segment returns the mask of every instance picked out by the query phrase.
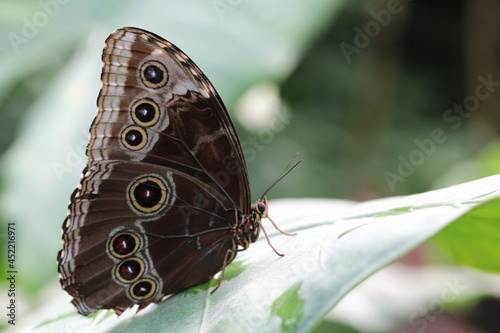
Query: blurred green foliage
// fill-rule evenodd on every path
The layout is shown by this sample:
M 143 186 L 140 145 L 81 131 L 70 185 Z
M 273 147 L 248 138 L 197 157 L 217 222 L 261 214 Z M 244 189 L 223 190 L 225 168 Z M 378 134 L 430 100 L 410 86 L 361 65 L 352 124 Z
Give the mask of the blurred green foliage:
M 295 71 L 282 87 L 282 93 L 297 115 L 283 133 L 284 139 L 293 142 L 304 155 L 306 161 L 294 178 L 301 182 L 300 192 L 293 195 L 346 197 L 361 200 L 374 197 L 420 192 L 434 187 L 434 183 L 464 161 L 475 160 L 478 151 L 497 138 L 499 130 L 498 112 L 500 105 L 500 93 L 497 89 L 457 123 L 450 121 L 451 113 L 447 113 L 456 104 L 462 104 L 479 86 L 478 76 L 492 76 L 494 82 L 500 82 L 498 59 L 494 57 L 494 43 L 487 50 L 471 49 L 472 37 L 487 39 L 488 34 L 495 34 L 495 22 L 485 21 L 481 36 L 470 36 L 478 33 L 477 20 L 477 8 L 466 9 L 465 3 L 437 1 L 401 2 L 402 12 L 392 15 L 389 25 L 368 41 L 366 46 L 351 54 L 348 63 L 339 45 L 346 42 L 353 46 L 356 34 L 352 27 L 363 28 L 376 21 L 374 13 L 381 15 L 390 1 L 349 1 L 339 16 L 314 44 Z M 425 153 L 423 161 L 414 166 L 414 170 L 391 188 L 385 176 L 386 171 L 397 174 L 402 159 L 407 161 L 414 150 L 421 150 L 415 142 L 430 139 L 435 128 L 442 129 L 446 138 L 444 143 L 436 143 L 430 154 Z M 444 186 L 498 173 L 499 167 L 478 168 L 477 172 L 463 169 L 460 175 L 439 184 Z M 489 166 L 498 166 L 498 158 L 489 162 Z M 492 146 L 490 156 L 498 155 L 498 144 L 494 154 Z M 476 63 L 485 61 L 480 72 Z M 493 10 L 486 7 L 482 11 Z

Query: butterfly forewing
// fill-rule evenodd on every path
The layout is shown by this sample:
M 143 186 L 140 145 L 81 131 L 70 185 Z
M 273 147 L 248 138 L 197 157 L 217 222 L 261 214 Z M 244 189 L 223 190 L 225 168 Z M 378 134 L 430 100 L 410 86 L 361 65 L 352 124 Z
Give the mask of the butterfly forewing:
M 96 138 L 95 145 L 91 140 L 88 154 L 90 159 L 132 159 L 179 168 L 188 173 L 205 178 L 205 182 L 226 193 L 238 207 L 248 210 L 249 192 L 246 168 L 240 146 L 236 134 L 223 104 L 214 88 L 198 67 L 178 48 L 156 35 L 136 28 L 124 28 L 116 31 L 108 37 L 103 54 L 103 70 L 102 77 L 103 85 L 98 101 L 99 110 L 91 130 L 91 135 Z M 159 108 L 160 120 L 143 127 L 148 138 L 143 148 L 130 150 L 124 150 L 120 136 L 131 131 L 124 133 L 125 128 L 130 127 L 134 118 L 133 106 L 136 110 L 142 104 L 152 109 Z M 148 65 L 153 66 L 163 64 L 165 83 L 156 87 L 148 87 L 140 70 Z
M 236 249 L 235 228 L 249 212 L 249 191 L 246 169 L 238 139 L 227 113 L 216 91 L 200 70 L 182 51 L 160 37 L 146 31 L 134 28 L 121 28 L 112 33 L 106 42 L 103 54 L 102 88 L 98 100 L 98 111 L 90 130 L 90 140 L 87 151 L 88 161 L 79 185 L 72 196 L 63 228 L 63 249 L 59 255 L 59 271 L 63 288 L 74 298 L 73 302 L 81 314 L 88 314 L 102 308 L 114 309 L 118 314 L 136 303 L 141 308 L 152 302 L 158 302 L 165 296 L 207 281 L 235 256 L 227 251 Z

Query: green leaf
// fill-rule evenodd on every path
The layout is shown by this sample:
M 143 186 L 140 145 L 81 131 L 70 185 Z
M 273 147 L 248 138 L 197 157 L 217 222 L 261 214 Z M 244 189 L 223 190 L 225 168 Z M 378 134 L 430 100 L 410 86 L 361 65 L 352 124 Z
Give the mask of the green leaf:
M 67 302 L 54 307 L 61 316 L 37 327 L 34 332 L 52 332 L 76 326 L 83 330 L 106 332 L 251 332 L 259 331 L 272 332 L 302 332 L 312 330 L 330 309 L 348 292 L 367 277 L 430 238 L 455 220 L 460 224 L 465 217 L 473 222 L 498 218 L 497 199 L 465 214 L 474 207 L 500 195 L 500 175 L 498 175 L 443 189 L 404 197 L 394 197 L 359 203 L 341 200 L 311 199 L 276 200 L 270 203 L 270 216 L 286 230 L 299 233 L 292 237 L 280 234 L 266 224 L 273 246 L 287 255 L 278 258 L 262 237 L 246 251 L 242 252 L 227 269 L 234 270 L 230 279 L 225 279 L 220 288 L 213 295 L 209 292 L 218 283 L 215 279 L 204 285 L 192 288 L 157 305 L 152 305 L 136 315 L 132 309 L 119 317 L 109 315 L 109 311 L 102 311 L 92 318 L 80 316 L 63 316 L 69 312 L 75 312 Z M 498 241 L 499 225 L 491 223 L 487 233 L 481 228 L 468 228 L 468 238 L 475 238 L 479 232 L 482 242 L 496 248 L 493 243 Z
M 271 314 L 280 317 L 282 322 L 281 327 L 283 331 L 285 331 L 296 328 L 300 322 L 302 318 L 303 314 L 304 300 L 300 296 L 299 292 L 301 287 L 301 283 L 299 282 L 292 286 L 287 290 L 280 296 L 275 300 L 271 308 Z
M 489 272 L 496 273 L 500 273 L 500 197 L 478 206 L 459 218 L 436 235 L 432 240 L 442 247 L 445 252 L 454 263 L 471 266 L 475 268 Z

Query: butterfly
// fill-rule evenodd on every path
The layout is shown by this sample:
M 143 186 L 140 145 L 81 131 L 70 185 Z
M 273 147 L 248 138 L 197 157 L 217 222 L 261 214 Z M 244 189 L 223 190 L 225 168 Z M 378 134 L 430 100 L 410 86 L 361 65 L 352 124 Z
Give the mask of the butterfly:
M 261 221 L 268 213 L 268 202 L 264 195 L 252 206 L 245 162 L 237 134 L 221 99 L 211 83 L 190 58 L 174 45 L 157 35 L 141 29 L 128 27 L 116 30 L 107 38 L 103 52 L 102 87 L 97 101 L 98 111 L 90 129 L 90 138 L 86 153 L 88 160 L 77 187 L 71 196 L 67 216 L 63 224 L 63 248 L 58 255 L 58 269 L 62 288 L 73 297 L 72 302 L 80 314 L 87 315 L 101 309 L 112 309 L 118 314 L 137 304 L 139 310 L 168 296 L 208 281 L 221 270 L 222 280 L 225 267 L 235 258 L 237 252 L 245 249 L 257 239 L 262 226 Z

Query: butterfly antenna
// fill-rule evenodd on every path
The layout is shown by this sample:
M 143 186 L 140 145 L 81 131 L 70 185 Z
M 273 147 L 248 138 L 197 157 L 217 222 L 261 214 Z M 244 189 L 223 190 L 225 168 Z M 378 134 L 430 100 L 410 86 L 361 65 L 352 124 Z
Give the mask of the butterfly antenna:
M 261 197 L 261 200 L 263 200 L 267 193 L 280 181 L 286 176 L 299 164 L 304 160 L 302 159 L 298 160 L 297 162 L 293 162 L 298 155 L 298 153 L 295 154 L 295 155 L 278 178 L 265 190 Z

